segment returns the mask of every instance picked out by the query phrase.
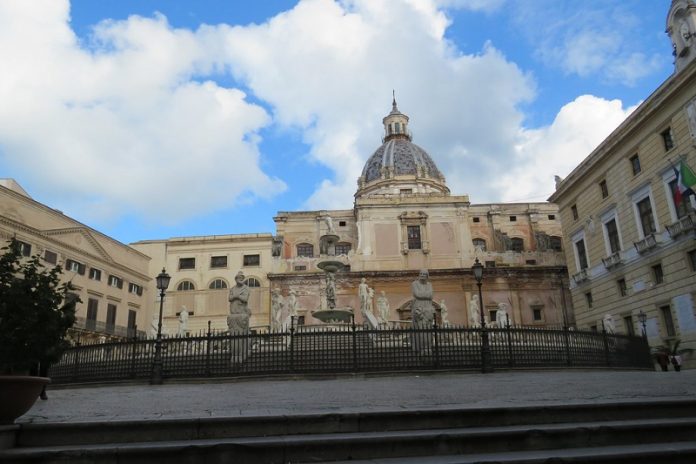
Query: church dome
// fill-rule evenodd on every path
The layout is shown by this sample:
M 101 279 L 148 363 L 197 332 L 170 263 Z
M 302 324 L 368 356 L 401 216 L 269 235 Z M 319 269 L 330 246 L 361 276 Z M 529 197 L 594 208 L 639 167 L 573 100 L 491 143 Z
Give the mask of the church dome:
M 424 149 L 412 142 L 412 136 L 408 129 L 409 118 L 398 110 L 395 99 L 392 104 L 392 110 L 383 120 L 385 131 L 383 143 L 366 162 L 358 182 L 359 186 L 356 197 L 368 195 L 423 194 L 430 194 L 434 193 L 449 194 L 444 177 L 431 157 Z

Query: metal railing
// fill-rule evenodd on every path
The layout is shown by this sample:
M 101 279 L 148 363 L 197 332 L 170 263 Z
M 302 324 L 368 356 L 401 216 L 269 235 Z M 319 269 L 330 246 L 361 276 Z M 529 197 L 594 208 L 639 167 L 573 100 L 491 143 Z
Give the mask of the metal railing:
M 646 338 L 640 337 L 578 330 L 520 327 L 489 328 L 447 327 L 370 329 L 349 324 L 326 329 L 321 326 L 298 326 L 282 332 L 255 332 L 247 334 L 217 334 L 210 332 L 200 336 L 163 339 L 162 344 L 163 378 L 210 377 L 234 377 L 275 374 L 402 371 L 501 368 L 595 368 L 604 367 L 652 369 L 653 364 Z M 156 340 L 131 339 L 127 341 L 77 346 L 67 350 L 59 362 L 51 367 L 49 374 L 55 384 L 150 379 Z M 490 357 L 482 355 L 482 336 L 485 332 L 489 341 Z M 488 358 L 490 366 L 482 364 Z

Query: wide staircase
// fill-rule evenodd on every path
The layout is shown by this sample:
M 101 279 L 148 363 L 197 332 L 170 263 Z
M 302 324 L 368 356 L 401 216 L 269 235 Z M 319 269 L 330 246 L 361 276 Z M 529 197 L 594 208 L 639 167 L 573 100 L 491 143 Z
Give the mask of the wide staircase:
M 696 401 L 658 400 L 649 402 L 633 402 L 497 408 L 479 408 L 249 417 L 88 423 L 24 424 L 14 430 L 6 427 L 1 438 L 0 462 L 83 463 L 299 463 L 322 462 L 379 463 L 593 463 L 696 463 Z

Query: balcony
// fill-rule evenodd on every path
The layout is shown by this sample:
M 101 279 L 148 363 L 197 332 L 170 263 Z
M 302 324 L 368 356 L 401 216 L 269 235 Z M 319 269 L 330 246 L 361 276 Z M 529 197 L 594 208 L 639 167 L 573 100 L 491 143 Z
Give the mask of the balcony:
M 73 326 L 73 329 L 81 330 L 87 332 L 91 332 L 99 334 L 111 335 L 126 338 L 130 338 L 134 336 L 136 332 L 136 329 L 107 323 L 102 321 L 89 320 L 83 317 L 76 317 L 76 320 Z M 137 330 L 138 337 L 143 337 L 147 334 L 141 330 Z
M 656 247 L 657 243 L 656 238 L 654 234 L 650 234 L 643 239 L 637 242 L 634 242 L 634 245 L 639 254 L 645 253 L 651 250 Z
M 696 230 L 696 219 L 693 213 L 691 213 L 678 220 L 672 224 L 666 226 L 669 233 L 672 238 L 676 238 L 680 235 Z
M 620 254 L 621 253 L 617 251 L 606 258 L 603 258 L 602 261 L 606 269 L 610 269 L 622 263 L 622 259 Z
M 579 285 L 580 284 L 588 280 L 589 280 L 589 276 L 588 271 L 587 269 L 584 269 L 579 272 L 573 275 L 572 277 L 575 283 Z

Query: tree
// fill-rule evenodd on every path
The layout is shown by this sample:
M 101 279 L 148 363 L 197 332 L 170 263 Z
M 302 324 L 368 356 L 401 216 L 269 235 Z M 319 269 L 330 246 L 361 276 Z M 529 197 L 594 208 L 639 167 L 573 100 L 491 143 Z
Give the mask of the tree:
M 62 268 L 58 266 L 48 269 L 42 264 L 39 254 L 26 259 L 22 256 L 19 243 L 14 237 L 6 247 L 0 248 L 5 251 L 0 257 L 0 374 L 25 373 L 30 369 L 40 363 L 45 365 L 57 361 L 69 345 L 65 338 L 66 332 L 75 323 L 75 309 L 79 299 L 73 294 L 69 293 L 72 288 L 69 283 L 61 283 Z

